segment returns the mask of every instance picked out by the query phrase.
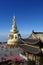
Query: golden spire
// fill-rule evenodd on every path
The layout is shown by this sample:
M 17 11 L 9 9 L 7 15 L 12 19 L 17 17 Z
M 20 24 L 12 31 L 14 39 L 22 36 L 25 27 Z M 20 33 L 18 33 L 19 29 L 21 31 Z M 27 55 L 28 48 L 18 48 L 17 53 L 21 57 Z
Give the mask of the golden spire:
M 16 23 L 16 18 L 17 17 L 13 16 L 13 23 L 11 31 L 13 33 L 17 33 L 18 31 Z

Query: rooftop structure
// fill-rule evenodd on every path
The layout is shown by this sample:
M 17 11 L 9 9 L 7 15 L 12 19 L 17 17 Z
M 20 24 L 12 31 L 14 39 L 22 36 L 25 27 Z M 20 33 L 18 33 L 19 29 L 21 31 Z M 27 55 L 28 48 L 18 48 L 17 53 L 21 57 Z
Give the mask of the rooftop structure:
M 43 43 L 43 32 L 34 32 L 34 31 L 33 29 L 32 34 L 27 38 L 32 39 L 40 39 Z
M 40 63 L 43 64 L 43 60 L 42 62 L 43 58 L 43 32 L 36 32 L 32 31 L 32 33 L 28 38 L 24 39 L 22 39 L 22 40 L 24 44 L 20 44 L 20 48 L 22 48 L 23 49 L 25 53 L 28 58 L 35 61 L 36 63 L 36 65 L 40 65 Z

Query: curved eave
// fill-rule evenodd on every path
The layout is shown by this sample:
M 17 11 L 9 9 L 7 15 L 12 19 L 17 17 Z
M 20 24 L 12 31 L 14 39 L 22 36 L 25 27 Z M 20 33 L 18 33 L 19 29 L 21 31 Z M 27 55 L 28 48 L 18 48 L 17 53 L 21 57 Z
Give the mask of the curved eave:
M 24 43 L 33 44 L 31 45 L 39 43 L 41 41 L 38 39 L 22 39 L 22 40 Z
M 39 54 L 40 52 L 40 48 L 39 47 L 31 46 L 23 44 L 19 46 L 26 51 L 26 52 L 34 54 Z

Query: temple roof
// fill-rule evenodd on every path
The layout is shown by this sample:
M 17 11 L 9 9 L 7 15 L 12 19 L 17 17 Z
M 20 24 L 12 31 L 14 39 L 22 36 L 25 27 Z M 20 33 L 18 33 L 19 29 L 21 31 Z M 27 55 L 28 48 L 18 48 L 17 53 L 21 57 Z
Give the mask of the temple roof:
M 43 34 L 43 32 L 35 32 L 33 31 L 34 34 Z
M 38 39 L 30 39 L 26 38 L 28 39 L 22 39 L 24 43 L 32 44 L 33 45 L 39 43 L 41 41 Z
M 41 52 L 39 47 L 27 45 L 28 44 L 21 44 L 20 47 L 26 51 L 26 52 L 34 54 L 39 54 Z
M 32 31 L 32 34 L 27 38 L 32 39 L 40 39 L 43 43 L 43 32 L 36 32 Z

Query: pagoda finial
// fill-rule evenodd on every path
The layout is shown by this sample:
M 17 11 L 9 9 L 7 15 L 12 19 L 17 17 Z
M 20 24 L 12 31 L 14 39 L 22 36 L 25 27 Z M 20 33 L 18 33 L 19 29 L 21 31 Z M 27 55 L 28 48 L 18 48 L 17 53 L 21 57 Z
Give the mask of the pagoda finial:
M 13 23 L 12 27 L 16 29 L 17 29 L 16 20 L 16 16 L 13 16 Z
M 34 33 L 34 29 L 33 28 L 32 33 Z
M 13 16 L 13 24 L 17 23 L 16 22 L 16 16 Z
M 16 23 L 16 16 L 13 16 L 13 23 L 12 27 L 11 32 L 15 32 L 13 33 L 18 32 L 17 26 Z
M 16 16 L 13 16 L 13 21 L 17 20 L 16 19 Z

